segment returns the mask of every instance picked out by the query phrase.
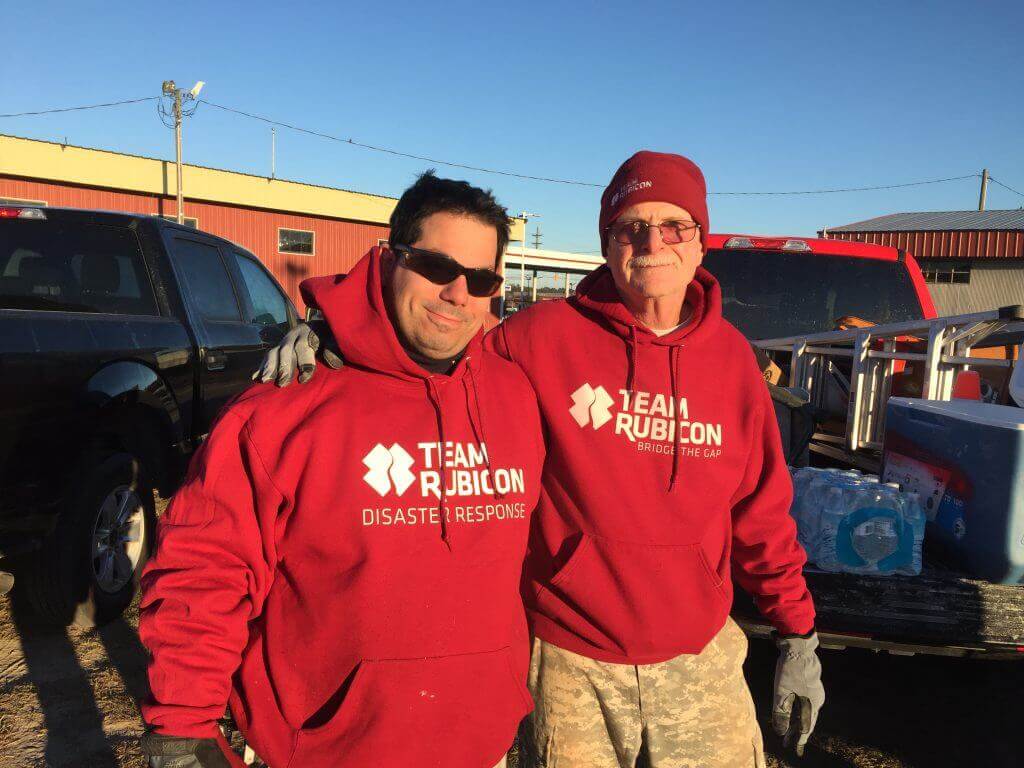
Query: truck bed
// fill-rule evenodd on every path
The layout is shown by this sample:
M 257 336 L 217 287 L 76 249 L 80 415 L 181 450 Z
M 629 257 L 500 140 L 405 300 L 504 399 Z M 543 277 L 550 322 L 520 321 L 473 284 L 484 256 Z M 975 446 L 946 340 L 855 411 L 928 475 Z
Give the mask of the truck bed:
M 863 647 L 903 654 L 926 653 L 942 655 L 1024 659 L 1024 585 L 999 585 L 971 579 L 940 566 L 926 564 L 921 575 L 916 577 L 879 577 L 824 572 L 810 568 L 805 569 L 805 576 L 817 610 L 816 624 L 823 647 Z M 748 597 L 738 589 L 732 615 L 751 636 L 766 637 L 771 629 Z

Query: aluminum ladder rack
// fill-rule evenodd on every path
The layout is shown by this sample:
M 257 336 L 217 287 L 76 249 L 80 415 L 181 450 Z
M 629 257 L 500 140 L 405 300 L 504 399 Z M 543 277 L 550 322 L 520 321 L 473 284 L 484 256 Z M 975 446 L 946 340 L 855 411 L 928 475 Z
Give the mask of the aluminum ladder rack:
M 885 406 L 891 392 L 897 360 L 924 365 L 921 397 L 933 400 L 951 400 L 956 373 L 981 367 L 1012 368 L 1013 360 L 970 356 L 973 347 L 1019 344 L 1024 337 L 1024 306 L 1014 305 L 996 310 L 782 338 L 751 341 L 753 345 L 769 353 L 789 353 L 789 386 L 804 388 L 809 393 L 811 402 L 819 411 L 836 414 L 845 403 L 845 435 L 816 432 L 812 446 L 815 451 L 877 472 L 884 436 Z M 912 342 L 918 351 L 925 343 L 925 352 L 905 350 L 906 337 L 917 337 Z M 1002 338 L 998 342 L 993 338 L 997 333 Z

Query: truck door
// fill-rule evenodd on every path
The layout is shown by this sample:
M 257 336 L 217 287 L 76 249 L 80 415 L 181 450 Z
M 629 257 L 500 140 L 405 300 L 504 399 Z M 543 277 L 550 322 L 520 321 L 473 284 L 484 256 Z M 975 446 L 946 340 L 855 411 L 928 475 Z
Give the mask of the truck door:
M 259 329 L 242 316 L 246 301 L 237 289 L 231 275 L 235 268 L 217 240 L 167 227 L 164 236 L 198 346 L 193 434 L 199 437 L 207 434 L 216 415 L 227 402 L 251 384 L 251 374 L 269 344 L 260 337 Z

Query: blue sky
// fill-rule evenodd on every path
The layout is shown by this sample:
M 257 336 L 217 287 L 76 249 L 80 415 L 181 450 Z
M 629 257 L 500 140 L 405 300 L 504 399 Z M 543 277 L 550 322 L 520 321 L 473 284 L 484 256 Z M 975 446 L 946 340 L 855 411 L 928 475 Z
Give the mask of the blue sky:
M 605 184 L 620 162 L 639 148 L 681 152 L 702 165 L 712 191 L 778 191 L 892 184 L 977 173 L 986 166 L 994 177 L 1024 192 L 1024 61 L 1020 41 L 1024 4 L 1017 2 L 629 3 L 607 8 L 591 3 L 381 3 L 10 3 L 3 12 L 4 73 L 0 76 L 0 114 L 156 95 L 164 78 L 189 87 L 197 78 L 206 81 L 203 99 L 374 145 L 471 165 Z M 796 235 L 896 211 L 968 209 L 977 206 L 978 179 L 898 190 L 795 197 L 712 197 L 711 222 L 714 231 Z M 429 165 L 277 129 L 278 177 L 395 196 Z M 0 132 L 159 157 L 173 158 L 173 134 L 162 126 L 152 103 L 107 109 L 0 121 Z M 600 189 L 534 182 L 437 166 L 439 172 L 492 188 L 511 212 L 539 212 L 545 247 L 577 251 L 597 249 L 596 222 Z M 185 126 L 185 161 L 266 175 L 270 174 L 270 128 L 202 105 Z M 992 184 L 988 208 L 1018 208 L 1024 198 Z

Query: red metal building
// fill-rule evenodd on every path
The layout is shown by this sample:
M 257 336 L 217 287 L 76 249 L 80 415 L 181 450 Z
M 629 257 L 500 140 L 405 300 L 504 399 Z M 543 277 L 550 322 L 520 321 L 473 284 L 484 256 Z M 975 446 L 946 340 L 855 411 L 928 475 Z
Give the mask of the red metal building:
M 305 310 L 298 292 L 298 283 L 307 276 L 345 272 L 371 247 L 388 238 L 388 220 L 397 200 L 391 198 L 194 166 L 183 167 L 184 211 L 186 223 L 236 242 L 255 254 L 270 268 L 301 311 Z M 0 204 L 7 202 L 134 212 L 174 217 L 177 211 L 174 164 L 165 161 L 0 135 Z

